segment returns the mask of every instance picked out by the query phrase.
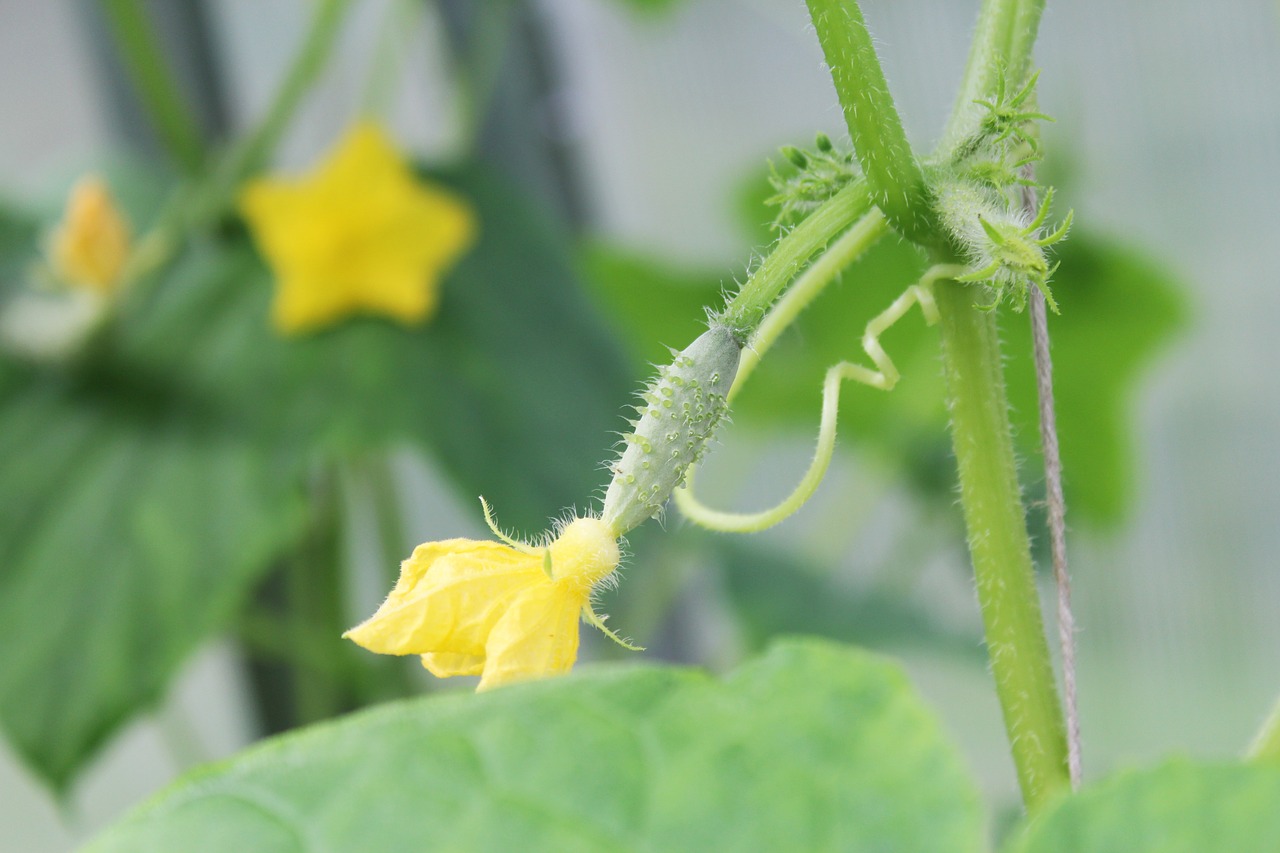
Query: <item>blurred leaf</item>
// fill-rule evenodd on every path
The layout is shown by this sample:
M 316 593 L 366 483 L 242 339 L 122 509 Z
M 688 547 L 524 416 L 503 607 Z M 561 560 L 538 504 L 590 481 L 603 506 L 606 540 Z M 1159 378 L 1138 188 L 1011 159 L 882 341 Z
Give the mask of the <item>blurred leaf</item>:
M 25 761 L 57 788 L 65 787 L 80 764 L 130 715 L 158 700 L 168 679 L 200 640 L 225 625 L 256 581 L 296 541 L 304 512 L 300 487 L 311 468 L 333 457 L 405 443 L 435 454 L 466 495 L 487 494 L 506 522 L 539 531 L 560 508 L 586 500 L 602 479 L 598 467 L 630 385 L 626 368 L 606 329 L 578 295 L 563 241 L 502 184 L 473 173 L 458 182 L 478 208 L 484 232 L 481 242 L 448 280 L 441 313 L 429 327 L 410 329 L 366 319 L 308 338 L 282 340 L 268 328 L 269 275 L 243 239 L 194 247 L 147 297 L 126 302 L 119 324 L 75 364 L 44 368 L 0 358 L 0 615 L 0 717 Z
M 1056 409 L 1069 510 L 1074 521 L 1110 528 L 1125 519 L 1135 498 L 1135 437 L 1131 416 L 1140 379 L 1152 361 L 1186 323 L 1188 314 L 1182 288 L 1171 274 L 1157 262 L 1119 242 L 1082 231 L 1056 247 L 1061 266 L 1052 283 L 1063 313 L 1049 317 L 1055 380 Z M 1030 326 L 1026 318 L 1016 315 L 1003 323 L 1008 354 L 1006 369 L 1015 430 L 1038 451 L 1038 405 L 1031 357 Z
M 662 13 L 667 12 L 680 4 L 684 0 L 615 0 L 623 5 L 628 6 L 642 13 Z
M 455 695 L 392 705 L 274 740 L 224 764 L 192 774 L 100 836 L 87 851 L 357 850 L 571 851 L 576 850 L 781 850 L 976 851 L 985 848 L 982 810 L 958 753 L 895 665 L 866 653 L 817 641 L 790 641 L 720 682 L 692 670 L 644 667 L 609 669 L 476 695 Z
M 27 266 L 36 256 L 38 250 L 39 234 L 37 222 L 17 207 L 0 200 L 0 299 L 22 284 Z
M 17 752 L 56 789 L 64 788 L 87 755 L 132 714 L 156 702 L 181 661 L 208 633 L 222 627 L 267 562 L 296 536 L 302 507 L 290 472 L 243 441 L 238 425 L 136 377 L 111 389 L 47 380 L 0 368 L 0 600 L 0 718 Z
M 670 351 L 683 349 L 705 330 L 707 307 L 716 307 L 721 287 L 717 272 L 692 269 L 657 259 L 651 255 L 597 241 L 584 244 L 579 251 L 579 263 L 585 279 L 607 314 L 617 320 L 616 325 L 625 333 L 624 344 L 638 365 L 666 364 L 670 360 Z
M 857 588 L 832 575 L 830 568 L 805 565 L 789 553 L 763 547 L 759 542 L 745 543 L 739 538 L 715 539 L 715 555 L 722 569 L 721 576 L 745 640 L 751 649 L 760 649 L 779 635 L 803 633 L 879 648 L 891 645 L 921 648 L 965 658 L 981 665 L 987 660 L 975 633 L 949 628 L 940 614 L 927 610 L 896 589 Z
M 457 187 L 479 210 L 481 241 L 447 278 L 440 313 L 425 327 L 408 329 L 380 319 L 356 319 L 319 334 L 283 340 L 269 328 L 270 275 L 246 246 L 218 254 L 189 279 L 160 288 L 152 305 L 140 306 L 137 328 L 127 327 L 121 337 L 142 362 L 172 364 L 186 385 L 200 387 L 257 420 L 265 441 L 287 443 L 315 457 L 404 443 L 431 450 L 469 501 L 484 493 L 506 524 L 538 531 L 566 506 L 582 505 L 604 480 L 599 469 L 631 391 L 631 374 L 606 322 L 581 296 L 563 238 L 504 184 L 475 171 L 457 177 Z M 213 328 L 204 347 L 226 353 L 227 362 L 212 367 L 187 341 L 194 329 Z
M 1185 320 L 1183 301 L 1169 272 L 1125 246 L 1078 230 L 1062 245 L 1054 288 L 1064 311 L 1051 319 L 1058 417 L 1069 507 L 1076 522 L 1104 527 L 1121 522 L 1133 499 L 1133 465 L 1128 403 L 1143 369 Z M 821 382 L 827 366 L 843 359 L 868 363 L 858 341 L 862 328 L 922 274 L 927 263 L 913 247 L 890 236 L 848 269 L 775 345 L 734 405 L 737 422 L 816 430 L 821 404 Z M 922 493 L 944 501 L 951 500 L 953 482 L 937 336 L 915 309 L 881 338 L 903 379 L 890 394 L 849 382 L 842 389 L 841 431 L 865 451 L 897 464 Z M 702 313 L 690 305 L 717 304 L 720 284 L 714 273 L 672 272 L 638 255 L 622 256 L 593 248 L 592 280 L 606 309 L 631 319 L 639 335 L 676 326 L 671 317 L 682 316 L 695 332 Z M 1028 319 L 1007 310 L 1002 315 L 1010 399 L 1023 455 L 1038 457 L 1037 411 Z M 647 353 L 636 340 L 632 352 Z
M 742 394 L 737 407 L 744 420 L 798 426 L 816 432 L 821 403 L 821 384 L 827 367 L 841 360 L 868 362 L 858 342 L 866 323 L 891 303 L 910 284 L 918 279 L 926 264 L 915 248 L 891 236 L 848 269 L 774 346 Z M 841 430 L 873 453 L 902 463 L 908 471 L 919 457 L 936 463 L 938 455 L 930 450 L 946 444 L 944 397 L 936 335 L 914 310 L 881 338 L 885 348 L 903 376 L 891 394 L 855 383 L 846 383 L 842 390 Z
M 1120 774 L 1061 801 L 1036 818 L 1007 848 L 1010 853 L 1203 853 L 1210 851 L 1272 851 L 1280 849 L 1280 767 L 1260 765 L 1199 764 L 1178 758 L 1153 769 Z

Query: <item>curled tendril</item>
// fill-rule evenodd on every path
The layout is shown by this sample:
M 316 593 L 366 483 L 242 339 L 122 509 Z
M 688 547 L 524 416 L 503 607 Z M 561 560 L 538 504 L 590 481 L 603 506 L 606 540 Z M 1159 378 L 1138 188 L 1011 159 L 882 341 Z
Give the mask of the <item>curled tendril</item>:
M 741 533 L 758 532 L 776 524 L 793 514 L 810 498 L 825 475 L 834 452 L 841 385 L 846 380 L 858 382 L 880 390 L 891 391 L 901 376 L 879 341 L 879 337 L 905 315 L 913 305 L 919 304 L 927 324 L 934 325 L 939 317 L 931 288 L 939 279 L 957 278 L 967 272 L 967 268 L 955 265 L 936 265 L 928 270 L 917 284 L 910 286 L 885 310 L 868 323 L 862 339 L 863 348 L 876 369 L 848 362 L 837 363 L 827 370 L 823 385 L 823 402 L 817 446 L 809 467 L 792 493 L 772 508 L 755 513 L 740 513 L 715 510 L 701 503 L 693 494 L 693 470 L 687 474 L 685 486 L 674 491 L 675 502 L 682 512 L 695 523 L 717 531 Z

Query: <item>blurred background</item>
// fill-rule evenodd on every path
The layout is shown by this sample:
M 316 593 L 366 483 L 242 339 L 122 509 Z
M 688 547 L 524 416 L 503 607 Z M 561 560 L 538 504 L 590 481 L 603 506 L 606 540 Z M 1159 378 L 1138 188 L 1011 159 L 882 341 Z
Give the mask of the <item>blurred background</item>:
M 1073 372 L 1082 429 L 1107 418 L 1123 436 L 1100 479 L 1118 479 L 1068 517 L 1079 639 L 1079 682 L 1087 777 L 1173 752 L 1219 757 L 1240 753 L 1280 690 L 1280 449 L 1280 383 L 1273 365 L 1280 298 L 1280 165 L 1280 8 L 1270 0 L 1137 4 L 1049 2 L 1037 51 L 1041 106 L 1058 120 L 1046 128 L 1046 177 L 1061 187 L 1060 213 L 1075 208 L 1080 250 L 1101 278 L 1147 276 L 1158 285 L 1164 321 L 1127 365 L 1123 386 L 1113 390 L 1107 353 L 1132 341 L 1128 323 L 1100 318 L 1094 332 L 1057 349 L 1059 372 Z M 363 107 L 369 71 L 391 44 L 398 58 L 380 112 L 401 145 L 430 164 L 451 161 L 472 144 L 569 236 L 587 309 L 625 356 L 625 377 L 638 385 L 664 345 L 683 346 L 696 328 L 699 304 L 742 272 L 767 238 L 758 187 L 779 144 L 809 144 L 817 130 L 843 139 L 842 118 L 802 2 L 790 0 L 535 0 L 507 3 L 355 1 L 328 68 L 282 142 L 275 165 L 297 171 L 316 161 Z M 827 632 L 899 657 L 965 749 L 999 826 L 1017 805 L 1016 786 L 980 645 L 981 632 L 950 483 L 945 434 L 895 443 L 896 418 L 846 408 L 854 422 L 837 465 L 811 505 L 755 543 L 691 531 L 674 512 L 635 537 L 623 588 L 607 602 L 616 625 L 660 657 L 726 668 L 776 633 Z M 0 195 L 55 219 L 70 182 L 111 153 L 155 151 L 93 0 L 0 1 Z M 26 853 L 67 849 L 197 761 L 229 755 L 263 730 L 236 641 L 212 638 L 184 662 L 161 703 L 107 741 L 61 803 L 0 744 L 0 847 Z M 262 113 L 305 28 L 311 5 L 303 0 L 189 0 L 145 4 L 210 135 L 230 139 Z M 762 375 L 762 396 L 734 419 L 701 482 L 710 500 L 748 510 L 784 493 L 806 464 L 817 422 L 816 392 L 807 410 L 771 411 L 789 383 L 819 387 L 823 330 L 800 327 L 789 345 L 809 374 Z M 930 148 L 951 107 L 978 4 L 943 0 L 862 2 L 909 133 L 922 151 Z M 471 495 L 451 481 L 431 453 L 398 446 L 389 457 L 406 542 L 485 533 Z M 377 604 L 385 576 L 368 501 L 357 486 L 345 495 L 346 557 L 357 570 L 357 615 Z M 481 119 L 468 125 L 468 103 L 451 83 L 449 46 L 464 39 L 491 57 L 492 95 Z M 870 314 L 879 308 L 850 275 L 840 294 Z M 1074 308 L 1068 255 L 1056 291 L 1067 321 Z M 1037 495 L 1040 459 L 1024 451 L 1024 483 Z M 923 349 L 903 371 L 936 371 L 936 358 Z M 1026 318 L 1010 312 L 1002 321 L 1016 342 Z M 852 357 L 860 320 L 837 345 Z M 626 390 L 600 418 L 607 424 L 628 400 Z M 604 459 L 612 438 L 602 432 L 592 456 Z M 612 657 L 612 650 L 590 643 L 583 657 Z M 883 397 L 849 395 L 870 410 Z M 1142 317 L 1143 304 L 1124 304 L 1125 316 Z M 1010 346 L 1011 371 L 1028 354 Z

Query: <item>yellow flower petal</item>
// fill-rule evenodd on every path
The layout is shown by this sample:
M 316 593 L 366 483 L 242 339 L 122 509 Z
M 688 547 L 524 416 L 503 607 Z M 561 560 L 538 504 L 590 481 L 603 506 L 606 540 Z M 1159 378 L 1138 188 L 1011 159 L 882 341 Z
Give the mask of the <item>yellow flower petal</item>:
M 563 673 L 573 667 L 579 643 L 578 623 L 594 586 L 614 572 L 621 556 L 613 529 L 596 518 L 580 518 L 567 525 L 547 548 L 527 547 L 508 539 L 509 545 L 460 539 L 423 544 L 402 565 L 399 580 L 387 599 L 373 616 L 344 635 L 370 651 L 392 654 L 419 654 L 425 667 L 439 677 L 482 674 L 480 690 L 515 681 Z
M 105 181 L 95 175 L 82 178 L 72 189 L 63 221 L 50 236 L 49 245 L 50 262 L 56 276 L 68 284 L 90 290 L 105 296 L 113 292 L 118 285 L 131 249 L 131 232 L 127 221 L 115 202 Z
M 248 183 L 241 192 L 240 208 L 276 278 L 277 288 L 272 310 L 273 323 L 282 334 L 304 332 L 330 325 L 357 313 L 380 314 L 410 325 L 429 319 L 437 306 L 439 279 L 475 240 L 476 224 L 472 209 L 454 194 L 417 178 L 383 131 L 372 123 L 355 124 L 322 165 L 300 179 L 262 179 Z
M 588 593 L 574 585 L 562 582 L 541 584 L 522 593 L 493 627 L 489 637 L 483 676 L 478 688 L 482 691 L 515 681 L 567 673 L 575 662 L 579 643 L 578 620 Z
M 470 655 L 484 655 L 488 634 L 514 598 L 532 583 L 546 580 L 538 558 L 517 552 L 503 545 L 468 540 L 454 540 L 421 546 L 402 565 L 400 580 L 376 614 L 344 635 L 370 651 L 389 654 L 421 654 L 440 651 Z
M 462 675 L 481 675 L 485 665 L 485 657 L 481 655 L 467 655 L 444 652 L 421 654 L 422 665 L 434 675 L 441 678 Z

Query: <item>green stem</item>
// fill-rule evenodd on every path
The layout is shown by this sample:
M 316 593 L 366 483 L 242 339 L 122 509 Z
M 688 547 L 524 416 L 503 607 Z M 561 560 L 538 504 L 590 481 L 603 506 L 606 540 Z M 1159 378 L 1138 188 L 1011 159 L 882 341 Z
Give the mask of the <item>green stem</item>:
M 1251 745 L 1247 754 L 1248 759 L 1254 761 L 1280 763 L 1280 700 L 1278 700 L 1267 720 Z
M 179 187 L 173 194 L 148 232 L 140 239 L 123 275 L 126 284 L 135 285 L 157 269 L 164 266 L 182 246 L 185 236 L 193 229 L 211 224 L 226 212 L 241 182 L 271 154 L 305 94 L 314 83 L 332 49 L 342 17 L 351 0 L 321 0 L 312 17 L 308 33 L 275 95 L 266 114 L 253 131 L 230 150 L 212 173 L 202 180 Z
M 177 87 L 140 0 L 103 0 L 102 9 L 108 25 L 141 102 L 164 147 L 183 171 L 194 174 L 202 166 L 205 156 L 201 130 Z
M 1061 792 L 1070 791 L 1065 726 L 1044 630 L 1018 481 L 1000 355 L 995 313 L 977 309 L 973 290 L 952 282 L 940 282 L 935 293 L 941 318 L 944 370 L 947 379 L 954 450 L 959 470 L 960 490 L 989 656 L 1023 798 L 1029 813 L 1034 813 Z
M 402 506 L 393 460 L 387 453 L 381 452 L 369 457 L 363 467 L 370 490 L 372 506 L 375 513 L 381 560 L 387 565 L 394 581 L 399 561 L 407 556 L 406 550 L 410 545 L 405 531 Z
M 859 180 L 848 185 L 802 221 L 776 244 L 772 251 L 751 273 L 736 295 L 731 298 L 718 319 L 733 329 L 744 342 L 763 320 L 777 296 L 794 278 L 803 265 L 815 254 L 868 212 L 873 204 L 866 181 Z
M 743 351 L 734 383 L 727 396 L 727 401 L 731 403 L 761 360 L 777 339 L 820 294 L 850 266 L 875 245 L 888 230 L 884 216 L 880 210 L 870 210 L 828 247 L 818 258 L 814 260 L 777 301 L 757 329 L 748 348 Z
M 361 114 L 367 118 L 373 118 L 383 115 L 389 110 L 401 73 L 405 50 L 405 34 L 420 30 L 421 22 L 417 19 L 422 5 L 416 0 L 392 0 L 384 14 L 380 32 L 376 41 L 375 54 L 361 101 Z
M 369 455 L 355 471 L 362 474 L 374 515 L 377 534 L 379 563 L 385 568 L 387 581 L 394 583 L 401 560 L 408 556 L 410 546 L 404 523 L 404 514 L 393 459 L 386 451 Z M 355 656 L 357 681 L 363 702 L 370 703 L 412 695 L 417 691 L 404 658 L 371 656 L 360 653 Z M 344 641 L 348 653 L 356 651 L 355 647 Z
M 923 172 L 908 141 L 864 19 L 855 0 L 808 0 L 808 5 L 853 142 L 855 151 L 876 203 L 896 230 L 915 242 L 929 244 L 937 240 Z
M 492 0 L 482 11 L 476 14 L 464 43 L 461 38 L 456 41 L 452 57 L 452 73 L 459 131 L 457 145 L 459 156 L 467 156 L 475 149 L 499 81 L 503 63 L 516 21 L 516 11 L 512 0 Z
M 225 173 L 224 182 L 234 185 L 252 172 L 262 167 L 277 145 L 303 98 L 312 87 L 328 60 L 344 15 L 350 4 L 350 0 L 320 0 L 312 16 L 307 33 L 266 113 L 255 129 L 229 153 L 220 171 Z
M 955 106 L 938 148 L 938 152 L 948 153 L 964 143 L 965 139 L 974 133 L 986 110 L 974 102 L 992 96 L 1001 75 L 1016 88 L 1025 78 L 1031 68 L 1031 55 L 1044 5 L 1044 0 L 984 0 Z
M 308 526 L 307 538 L 290 558 L 288 569 L 288 595 L 295 647 L 313 652 L 323 651 L 339 661 L 347 651 L 339 637 L 346 623 L 343 603 L 343 541 L 340 531 L 342 521 L 336 470 L 330 469 L 318 473 L 312 487 L 312 523 Z M 342 710 L 347 696 L 343 678 L 328 671 L 309 668 L 302 663 L 304 655 L 295 658 L 293 669 L 294 714 L 297 724 L 306 724 L 330 717 Z

